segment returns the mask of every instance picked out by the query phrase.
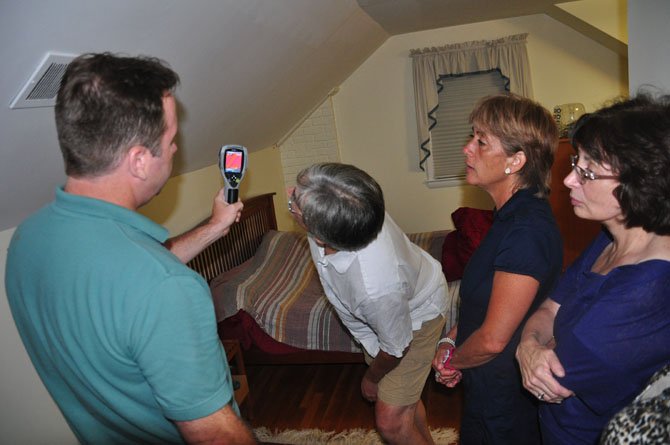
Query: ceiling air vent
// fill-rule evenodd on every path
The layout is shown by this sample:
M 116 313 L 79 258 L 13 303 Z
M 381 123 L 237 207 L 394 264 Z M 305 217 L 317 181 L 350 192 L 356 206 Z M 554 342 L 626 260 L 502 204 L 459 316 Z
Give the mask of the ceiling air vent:
M 48 53 L 44 59 L 11 103 L 9 107 L 13 109 L 20 108 L 49 107 L 55 105 L 56 97 L 62 77 L 68 65 L 77 55 L 54 53 Z

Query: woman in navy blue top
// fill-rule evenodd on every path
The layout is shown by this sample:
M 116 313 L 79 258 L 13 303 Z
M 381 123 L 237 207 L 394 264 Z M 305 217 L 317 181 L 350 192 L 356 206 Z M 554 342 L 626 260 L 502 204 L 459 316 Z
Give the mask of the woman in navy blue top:
M 518 368 L 514 356 L 523 323 L 529 315 L 546 297 L 556 284 L 562 264 L 562 245 L 559 232 L 546 197 L 548 193 L 548 177 L 558 140 L 558 131 L 550 113 L 540 105 L 528 99 L 510 95 L 487 97 L 476 106 L 471 115 L 474 135 L 465 147 L 467 182 L 480 187 L 490 195 L 495 204 L 494 221 L 486 236 L 469 261 L 461 281 L 459 321 L 439 347 L 433 362 L 437 381 L 452 387 L 463 377 L 464 387 L 464 409 L 460 430 L 460 444 L 536 444 L 540 441 L 536 399 L 522 387 Z M 456 340 L 449 363 L 443 363 L 452 338 Z
M 670 97 L 654 98 L 640 94 L 637 98 L 617 103 L 581 118 L 573 130 L 572 143 L 578 154 L 572 158 L 573 170 L 563 181 L 571 190 L 571 202 L 577 216 L 602 222 L 605 229 L 565 273 L 556 289 L 526 324 L 517 353 L 525 387 L 545 402 L 539 409 L 544 444 L 596 444 L 608 419 L 635 398 L 652 375 L 670 361 L 670 307 L 668 299 L 670 284 L 670 115 Z

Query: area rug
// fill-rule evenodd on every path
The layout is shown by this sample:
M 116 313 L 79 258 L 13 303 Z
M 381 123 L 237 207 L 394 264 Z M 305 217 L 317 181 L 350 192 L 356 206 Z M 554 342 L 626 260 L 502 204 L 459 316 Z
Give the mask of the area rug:
M 356 429 L 347 430 L 339 433 L 333 432 L 328 432 L 316 429 L 272 431 L 264 427 L 254 429 L 257 438 L 260 442 L 293 445 L 319 445 L 326 444 L 330 445 L 334 444 L 341 445 L 383 445 L 384 443 L 378 433 L 374 430 Z M 457 443 L 458 435 L 454 429 L 448 428 L 430 429 L 436 445 L 452 445 Z

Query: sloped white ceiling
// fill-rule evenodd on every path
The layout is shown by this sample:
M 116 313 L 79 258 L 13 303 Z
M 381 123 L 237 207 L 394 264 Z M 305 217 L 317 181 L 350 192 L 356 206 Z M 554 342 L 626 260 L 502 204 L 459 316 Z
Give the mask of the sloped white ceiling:
M 3 64 L 0 90 L 0 230 L 12 227 L 53 197 L 54 188 L 64 181 L 62 162 L 57 143 L 52 108 L 10 110 L 8 105 L 48 51 L 75 53 L 107 51 L 151 55 L 165 59 L 180 75 L 182 81 L 177 93 L 181 108 L 180 151 L 175 163 L 174 175 L 215 164 L 219 146 L 228 143 L 243 144 L 253 151 L 271 146 L 306 113 L 326 97 L 329 91 L 341 84 L 389 35 L 361 10 L 355 0 L 320 1 L 300 0 L 0 0 L 0 54 Z
M 395 35 L 423 30 L 511 17 L 544 13 L 548 7 L 571 0 L 505 0 L 501 1 L 481 0 L 357 0 L 363 9 L 380 24 L 390 34 Z

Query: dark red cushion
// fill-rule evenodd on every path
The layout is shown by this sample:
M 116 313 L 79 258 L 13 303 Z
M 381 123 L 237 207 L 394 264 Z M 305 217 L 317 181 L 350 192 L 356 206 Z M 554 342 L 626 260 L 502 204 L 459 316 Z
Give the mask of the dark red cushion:
M 493 211 L 466 207 L 461 207 L 454 211 L 451 215 L 455 230 L 448 233 L 443 244 L 442 255 L 442 265 L 447 281 L 453 281 L 461 279 L 464 269 L 472 254 L 476 249 L 488 231 L 493 222 Z
M 244 350 L 247 350 L 253 346 L 255 346 L 264 352 L 272 354 L 286 354 L 303 351 L 302 349 L 298 348 L 276 341 L 259 326 L 252 316 L 240 309 L 235 315 L 229 317 L 218 323 L 218 334 L 221 339 L 237 339 Z

